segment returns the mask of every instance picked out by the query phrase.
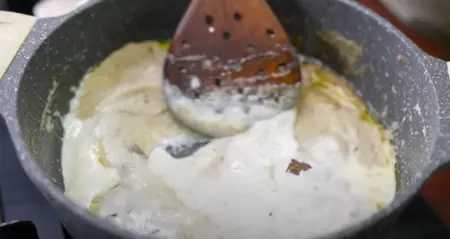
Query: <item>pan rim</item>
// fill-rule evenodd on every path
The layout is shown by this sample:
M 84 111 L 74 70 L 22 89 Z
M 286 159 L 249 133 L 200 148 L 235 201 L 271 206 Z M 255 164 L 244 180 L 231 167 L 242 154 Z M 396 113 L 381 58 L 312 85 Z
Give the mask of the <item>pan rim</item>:
M 27 175 L 46 197 L 50 201 L 54 201 L 61 206 L 65 207 L 78 217 L 83 218 L 86 222 L 103 231 L 109 232 L 120 237 L 125 237 L 141 238 L 143 235 L 133 231 L 117 226 L 105 218 L 91 214 L 89 211 L 77 205 L 64 194 L 63 190 L 55 185 L 52 181 L 37 164 L 36 159 L 32 154 L 22 136 L 22 132 L 18 124 L 18 112 L 16 111 L 11 119 L 6 119 L 7 123 L 12 127 L 8 127 L 15 143 L 19 156 L 19 160 Z M 422 177 L 413 184 L 406 188 L 402 194 L 397 194 L 393 202 L 387 207 L 368 218 L 325 236 L 325 238 L 343 237 L 356 234 L 366 228 L 371 226 L 385 217 L 398 210 L 408 202 L 424 183 L 427 178 Z M 372 19 L 374 23 L 386 26 L 408 47 L 415 53 L 422 52 L 414 43 L 382 17 L 352 0 L 336 0 L 337 3 L 346 5 L 358 11 L 363 13 Z M 94 5 L 99 4 L 102 0 L 94 0 L 85 6 L 65 16 L 58 18 L 60 22 L 57 27 L 64 25 L 66 21 L 80 12 L 84 11 Z M 431 175 L 435 168 L 428 168 L 423 171 L 423 175 Z M 27 55 L 31 56 L 34 49 L 27 52 L 23 52 L 22 55 Z M 20 81 L 23 75 L 23 70 L 16 80 Z M 26 40 L 31 41 L 34 34 L 31 34 Z M 17 101 L 14 101 L 13 108 L 17 109 Z M 433 142 L 432 148 L 437 137 L 433 136 Z M 429 72 L 425 73 L 429 76 Z M 431 152 L 429 156 L 431 159 Z

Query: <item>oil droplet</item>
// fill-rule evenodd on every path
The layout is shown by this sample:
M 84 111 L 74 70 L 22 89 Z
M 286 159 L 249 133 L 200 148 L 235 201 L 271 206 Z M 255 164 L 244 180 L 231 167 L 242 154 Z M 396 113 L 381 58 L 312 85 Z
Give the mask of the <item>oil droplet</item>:
M 190 81 L 191 79 L 190 84 L 190 85 L 192 89 L 196 89 L 200 87 L 201 85 L 200 79 L 196 76 L 191 76 Z
M 211 60 L 209 59 L 205 59 L 202 63 L 202 68 L 205 70 L 212 70 L 212 65 L 213 65 Z

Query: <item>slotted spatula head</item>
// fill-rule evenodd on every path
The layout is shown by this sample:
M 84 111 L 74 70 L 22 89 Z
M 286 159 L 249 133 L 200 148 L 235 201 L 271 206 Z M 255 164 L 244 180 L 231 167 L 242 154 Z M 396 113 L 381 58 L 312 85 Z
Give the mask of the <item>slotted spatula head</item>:
M 284 110 L 294 106 L 298 92 L 298 88 L 300 80 L 300 70 L 295 49 L 290 45 L 288 36 L 267 3 L 263 0 L 192 0 L 177 29 L 165 62 L 165 95 L 170 109 L 180 121 L 202 133 L 213 136 L 225 136 L 244 130 L 255 121 L 272 116 Z

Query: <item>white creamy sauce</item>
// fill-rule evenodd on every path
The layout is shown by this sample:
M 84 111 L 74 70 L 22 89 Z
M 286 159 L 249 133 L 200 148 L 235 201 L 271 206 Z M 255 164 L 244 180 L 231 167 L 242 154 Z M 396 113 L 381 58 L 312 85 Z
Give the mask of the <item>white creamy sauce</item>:
M 211 92 L 203 93 L 198 99 L 192 99 L 184 96 L 178 87 L 165 82 L 163 86 L 167 102 L 173 114 L 189 127 L 203 134 L 214 137 L 222 137 L 234 135 L 248 129 L 253 123 L 261 120 L 270 118 L 286 110 L 294 107 L 297 96 L 299 84 L 293 85 L 266 84 L 258 87 L 244 87 L 240 89 L 244 92 L 255 90 L 256 93 L 245 96 L 236 92 L 233 94 L 229 94 L 226 89 L 216 89 Z M 190 83 L 192 89 L 198 88 L 200 84 L 198 77 L 192 77 Z M 278 96 L 274 97 L 270 97 L 271 94 Z
M 247 131 L 233 136 L 213 140 L 191 156 L 181 159 L 173 159 L 162 147 L 168 139 L 181 136 L 201 137 L 175 121 L 169 113 L 163 97 L 162 69 L 165 52 L 155 42 L 130 43 L 114 53 L 84 79 L 71 103 L 70 111 L 64 118 L 65 131 L 62 154 L 62 165 L 66 194 L 78 204 L 127 228 L 162 238 L 231 239 L 254 238 L 307 238 L 327 234 L 368 217 L 392 201 L 395 195 L 395 155 L 385 132 L 376 124 L 363 120 L 362 114 L 366 109 L 345 86 L 327 82 L 335 87 L 325 88 L 316 73 L 317 66 L 309 65 L 304 66 L 301 98 L 296 109 L 286 111 L 271 118 L 254 123 Z M 297 175 L 286 170 L 293 159 L 311 167 Z M 323 87 L 312 88 L 319 82 Z

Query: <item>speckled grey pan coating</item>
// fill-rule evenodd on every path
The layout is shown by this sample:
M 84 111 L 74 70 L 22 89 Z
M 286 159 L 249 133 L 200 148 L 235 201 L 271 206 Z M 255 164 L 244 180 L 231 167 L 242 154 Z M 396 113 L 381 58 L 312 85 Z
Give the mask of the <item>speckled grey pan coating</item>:
M 170 38 L 187 4 L 188 0 L 118 0 L 94 1 L 87 6 L 69 15 L 57 18 L 38 20 L 0 84 L 0 111 L 6 121 L 23 167 L 30 178 L 50 202 L 69 231 L 77 238 L 139 238 L 134 235 L 90 214 L 74 204 L 64 196 L 60 166 L 60 152 L 62 128 L 58 118 L 53 118 L 54 129 L 50 132 L 41 127 L 41 121 L 50 90 L 57 84 L 50 111 L 65 114 L 68 109 L 68 101 L 73 95 L 70 86 L 76 86 L 86 70 L 98 63 L 110 53 L 127 42 L 151 39 L 161 40 Z M 399 184 L 397 197 L 391 205 L 371 218 L 328 237 L 339 238 L 378 238 L 385 232 L 400 210 L 435 170 L 449 161 L 450 117 L 450 84 L 445 62 L 426 55 L 388 23 L 364 8 L 349 0 L 268 0 L 291 36 L 296 35 L 302 36 L 301 52 L 323 60 L 337 71 L 342 72 L 339 56 L 333 48 L 325 47 L 315 33 L 319 29 L 334 31 L 355 42 L 363 48 L 363 54 L 357 63 L 365 68 L 363 76 L 348 75 L 349 79 L 377 112 L 386 112 L 381 119 L 389 127 L 395 127 L 394 142 L 398 151 Z M 406 61 L 397 60 L 398 55 L 404 57 Z

